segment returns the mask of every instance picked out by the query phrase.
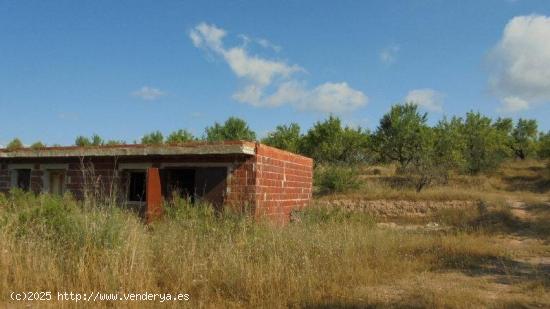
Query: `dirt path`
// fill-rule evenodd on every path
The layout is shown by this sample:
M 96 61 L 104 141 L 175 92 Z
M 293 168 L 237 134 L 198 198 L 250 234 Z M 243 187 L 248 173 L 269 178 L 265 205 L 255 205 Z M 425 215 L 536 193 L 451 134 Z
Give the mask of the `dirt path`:
M 529 235 L 528 230 L 523 231 L 519 230 L 517 234 L 510 235 L 505 238 L 510 246 L 516 250 L 519 253 L 516 259 L 519 262 L 527 263 L 533 266 L 534 270 L 542 271 L 550 277 L 550 243 L 546 240 L 538 239 Z M 530 210 L 525 202 L 514 200 L 510 200 L 509 203 L 512 213 L 516 217 L 527 226 L 535 220 L 537 216 Z M 533 252 L 533 247 L 546 247 L 547 250 L 536 250 Z M 550 203 L 542 203 L 543 205 L 547 205 L 550 211 Z
M 540 214 L 523 201 L 508 200 L 513 215 L 522 223 L 518 229 L 510 233 L 506 233 L 495 237 L 494 241 L 509 250 L 511 256 L 503 260 L 490 261 L 476 269 L 455 271 L 436 272 L 423 274 L 424 277 L 418 279 L 417 287 L 430 293 L 436 293 L 437 289 L 443 286 L 466 290 L 473 294 L 479 295 L 488 303 L 513 307 L 526 305 L 530 308 L 550 307 L 550 296 L 546 292 L 550 282 L 550 244 L 549 239 L 535 233 L 531 224 L 540 218 Z M 377 224 L 379 228 L 388 228 L 402 230 L 415 230 L 419 229 L 436 231 L 445 230 L 446 226 L 439 226 L 435 223 L 425 225 L 386 222 Z M 538 207 L 547 205 L 550 212 L 550 203 L 542 203 Z M 405 285 L 396 284 L 406 289 Z M 393 296 L 399 297 L 399 294 Z

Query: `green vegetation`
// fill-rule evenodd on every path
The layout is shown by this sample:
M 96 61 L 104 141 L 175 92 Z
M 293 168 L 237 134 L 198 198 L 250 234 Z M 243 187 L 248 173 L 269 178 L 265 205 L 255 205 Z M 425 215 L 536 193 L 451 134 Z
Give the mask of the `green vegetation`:
M 46 147 L 47 146 L 40 141 L 38 141 L 34 143 L 29 147 L 33 149 L 38 149 Z
M 380 120 L 374 133 L 359 127 L 344 126 L 341 119 L 332 115 L 324 120 L 317 122 L 303 134 L 298 124 L 279 125 L 261 141 L 265 144 L 313 158 L 316 166 L 317 179 L 322 187 L 321 191 L 332 192 L 349 191 L 356 187 L 344 188 L 336 184 L 338 178 L 348 166 L 352 170 L 354 165 L 377 164 L 396 164 L 398 175 L 414 186 L 416 191 L 420 192 L 434 185 L 448 183 L 451 174 L 470 175 L 491 175 L 505 160 L 516 159 L 521 160 L 550 158 L 550 133 L 539 132 L 537 122 L 532 119 L 520 119 L 515 122 L 509 118 L 499 118 L 494 120 L 477 112 L 469 112 L 463 117 L 443 118 L 433 126 L 428 125 L 428 114 L 420 112 L 418 106 L 411 104 L 395 104 Z M 192 141 L 256 140 L 256 134 L 242 118 L 230 117 L 223 123 L 216 123 L 206 128 L 203 137 L 197 137 L 184 128 L 173 132 L 165 138 L 162 132 L 155 131 L 143 136 L 140 143 L 153 145 L 186 143 Z M 78 136 L 75 141 L 75 145 L 80 146 L 123 145 L 125 141 L 105 140 L 95 133 L 92 137 Z M 12 150 L 24 147 L 20 140 L 16 139 L 7 146 Z M 32 148 L 40 148 L 43 144 L 37 143 Z M 335 165 L 334 169 L 327 165 Z
M 78 136 L 75 140 L 75 146 L 83 147 L 96 146 L 100 146 L 104 145 L 104 141 L 103 140 L 99 135 L 95 134 L 93 134 L 90 138 L 83 136 Z
M 358 178 L 357 170 L 352 166 L 336 165 L 328 165 L 324 166 L 318 166 L 314 178 L 314 185 L 318 188 L 320 193 L 326 194 L 331 193 L 340 193 L 350 191 L 359 188 L 360 181 Z
M 317 122 L 303 137 L 301 142 L 300 153 L 313 158 L 316 163 L 350 163 L 359 162 L 365 159 L 369 140 L 368 133 L 360 128 L 343 127 L 339 118 L 332 116 L 322 122 Z
M 300 131 L 300 126 L 296 123 L 292 123 L 289 125 L 281 125 L 277 126 L 275 130 L 269 133 L 267 137 L 262 140 L 262 143 L 281 149 L 297 153 L 300 151 L 302 137 Z
M 213 126 L 205 128 L 205 140 L 210 141 L 241 140 L 256 141 L 256 133 L 250 129 L 248 125 L 245 120 L 235 117 L 230 117 L 222 125 L 216 122 Z
M 159 131 L 155 131 L 148 134 L 146 134 L 141 138 L 141 142 L 142 144 L 155 145 L 159 145 L 164 143 L 164 138 L 163 134 Z
M 531 119 L 529 120 L 520 118 L 517 123 L 511 134 L 512 137 L 511 148 L 517 158 L 523 160 L 536 154 L 537 133 L 538 133 L 536 120 Z
M 538 154 L 540 158 L 542 158 L 546 159 L 550 158 L 550 131 L 545 134 L 543 133 L 540 134 L 538 144 Z
M 23 148 L 24 146 L 20 139 L 16 138 L 9 142 L 6 148 L 6 149 L 11 150 L 15 150 Z
M 498 125 L 493 125 L 491 119 L 478 113 L 468 112 L 462 130 L 462 137 L 466 143 L 463 151 L 466 162 L 466 171 L 472 174 L 478 174 L 482 172 L 486 172 L 492 170 L 497 167 L 502 160 L 506 157 L 507 154 L 505 130 L 499 129 Z
M 196 139 L 193 135 L 193 134 L 186 130 L 182 129 L 180 129 L 180 130 L 173 132 L 167 137 L 166 142 L 168 144 L 175 144 L 188 142 L 196 140 Z
M 394 105 L 388 113 L 383 116 L 377 129 L 374 136 L 374 143 L 376 151 L 378 152 L 382 161 L 387 162 L 398 162 L 400 169 L 406 169 L 411 162 L 419 159 L 418 157 L 423 155 L 423 152 L 428 152 L 429 134 L 429 128 L 427 125 L 427 113 L 419 114 L 417 105 L 409 104 L 403 105 Z

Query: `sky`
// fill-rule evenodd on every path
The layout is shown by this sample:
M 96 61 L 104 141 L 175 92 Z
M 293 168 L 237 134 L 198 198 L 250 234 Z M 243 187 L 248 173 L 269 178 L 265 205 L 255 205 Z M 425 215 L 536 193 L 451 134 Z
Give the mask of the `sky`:
M 375 129 L 381 116 L 397 103 L 414 102 L 429 115 L 431 125 L 446 116 L 462 116 L 469 111 L 478 111 L 491 117 L 533 118 L 538 120 L 540 130 L 550 130 L 550 0 L 516 0 L 304 1 L 101 1 L 0 1 L 0 146 L 17 136 L 27 145 L 39 140 L 49 144 L 71 145 L 77 135 L 98 134 L 104 138 L 131 142 L 152 131 L 159 130 L 165 134 L 184 127 L 200 137 L 205 127 L 233 116 L 242 117 L 261 138 L 278 125 L 298 122 L 304 131 L 331 114 L 339 116 L 346 125 Z

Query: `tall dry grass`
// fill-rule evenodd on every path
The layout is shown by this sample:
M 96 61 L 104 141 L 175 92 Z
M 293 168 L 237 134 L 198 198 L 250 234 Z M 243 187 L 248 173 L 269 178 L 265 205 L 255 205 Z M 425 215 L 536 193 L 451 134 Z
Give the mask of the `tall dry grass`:
M 113 207 L 84 207 L 70 197 L 37 196 L 15 191 L 11 196 L 0 196 L 0 301 L 8 301 L 6 291 L 70 291 L 188 293 L 191 297 L 189 305 L 201 307 L 281 307 L 386 306 L 410 304 L 413 298 L 425 288 L 413 284 L 419 277 L 429 273 L 472 269 L 488 262 L 500 261 L 504 263 L 510 258 L 507 248 L 490 242 L 491 234 L 461 230 L 450 233 L 410 232 L 376 228 L 375 219 L 366 214 L 344 212 L 337 209 L 313 208 L 301 214 L 301 222 L 280 228 L 232 213 L 216 214 L 206 205 L 191 205 L 180 199 L 167 204 L 167 217 L 151 226 L 144 225 L 136 214 Z M 442 305 L 465 307 L 486 304 L 481 296 L 472 296 L 471 289 L 449 291 L 447 302 L 427 296 L 417 299 L 419 306 Z M 409 282 L 401 285 L 406 294 L 396 297 L 371 292 L 374 287 L 391 286 L 397 282 Z M 145 305 L 137 303 L 124 303 L 129 306 Z M 110 302 L 96 305 L 115 305 Z M 182 303 L 167 304 L 176 307 Z
M 543 172 L 540 166 L 531 164 L 518 169 L 506 165 L 498 174 L 482 177 L 453 176 L 447 186 L 429 188 L 418 194 L 404 185 L 388 184 L 390 168 L 363 177 L 374 177 L 355 192 L 347 193 L 347 197 L 398 199 L 477 199 L 489 206 L 466 210 L 443 210 L 425 219 L 453 228 L 442 230 L 380 228 L 375 217 L 366 213 L 345 211 L 341 209 L 312 207 L 300 214 L 299 221 L 283 227 L 275 227 L 266 222 L 256 222 L 237 213 L 216 214 L 207 204 L 191 205 L 183 200 L 173 200 L 166 204 L 166 217 L 151 225 L 145 226 L 138 215 L 110 203 L 80 203 L 70 197 L 38 196 L 16 191 L 6 196 L 0 195 L 0 303 L 19 304 L 8 301 L 10 291 L 94 292 L 188 293 L 191 298 L 188 306 L 209 308 L 292 307 L 331 308 L 376 307 L 449 308 L 538 306 L 548 304 L 548 289 L 550 285 L 545 272 L 513 260 L 515 250 L 499 238 L 502 234 L 531 230 L 534 236 L 548 239 L 548 209 L 542 201 L 544 195 L 536 192 L 541 184 L 529 177 Z M 502 192 L 529 200 L 529 210 L 541 215 L 527 226 L 516 218 L 503 200 Z M 154 303 L 107 303 L 89 305 L 143 307 Z M 506 290 L 502 290 L 502 283 L 493 278 L 496 274 L 513 284 Z M 52 306 L 78 306 L 82 304 L 51 302 Z M 526 184 L 521 191 L 511 190 L 518 181 Z M 177 301 L 163 306 L 181 307 Z M 547 250 L 547 246 L 538 246 L 532 250 Z

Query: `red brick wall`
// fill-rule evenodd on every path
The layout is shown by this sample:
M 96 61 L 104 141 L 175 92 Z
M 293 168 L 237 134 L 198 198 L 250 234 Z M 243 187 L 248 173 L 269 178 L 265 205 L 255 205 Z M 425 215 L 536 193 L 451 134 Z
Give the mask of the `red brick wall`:
M 227 185 L 228 187 L 228 193 L 225 200 L 227 206 L 239 209 L 246 207 L 255 207 L 255 194 L 256 190 L 255 186 L 256 182 L 255 163 L 255 157 L 250 157 L 249 159 L 241 162 L 235 162 L 231 170 Z
M 312 195 L 312 173 L 313 163 L 312 159 L 264 145 L 258 144 L 256 150 L 256 207 L 255 216 L 266 216 L 279 222 L 286 222 L 290 219 L 290 215 L 293 210 L 297 210 L 307 206 L 311 199 Z
M 256 144 L 256 155 L 241 163 L 235 165 L 231 173 L 228 185 L 230 193 L 225 201 L 231 207 L 242 207 L 246 204 L 253 208 L 253 213 L 257 218 L 265 217 L 276 222 L 284 223 L 289 221 L 291 212 L 307 206 L 312 196 L 312 175 L 313 163 L 312 159 L 261 144 Z

